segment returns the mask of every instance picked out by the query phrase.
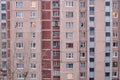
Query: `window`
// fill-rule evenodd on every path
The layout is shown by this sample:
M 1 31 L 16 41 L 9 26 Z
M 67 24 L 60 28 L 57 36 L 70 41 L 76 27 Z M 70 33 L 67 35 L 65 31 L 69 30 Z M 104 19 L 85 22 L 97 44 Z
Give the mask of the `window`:
M 80 12 L 80 18 L 84 18 L 86 13 L 84 12 Z
M 56 56 L 60 56 L 60 51 L 53 51 L 53 56 L 55 57 Z
M 72 28 L 73 26 L 73 22 L 66 22 L 66 28 Z
M 53 17 L 59 17 L 59 11 L 53 11 Z
M 24 68 L 24 64 L 22 63 L 16 63 L 17 70 L 18 69 L 23 69 Z
M 73 58 L 73 53 L 66 53 L 66 58 L 70 59 Z
M 59 47 L 60 46 L 60 42 L 58 41 L 53 41 L 53 47 Z
M 90 73 L 91 72 L 94 72 L 94 68 L 89 68 Z
M 80 77 L 83 78 L 85 77 L 85 72 L 80 72 Z
M 66 32 L 66 38 L 73 38 L 73 32 Z
M 94 35 L 94 30 L 95 32 L 94 28 L 95 27 L 90 27 L 90 35 Z
M 53 76 L 60 76 L 60 71 L 58 70 L 53 70 Z
M 94 17 L 90 17 L 90 19 L 89 17 L 90 21 L 94 21 Z
M 105 63 L 106 68 L 107 67 L 110 67 L 110 63 Z
M 85 2 L 80 2 L 80 7 L 83 8 L 85 7 Z
M 6 13 L 1 13 L 1 18 L 2 20 L 6 20 Z
M 89 80 L 94 80 L 94 78 L 89 78 Z
M 118 51 L 113 51 L 113 56 L 114 58 L 118 57 Z
M 60 33 L 59 31 L 53 31 L 53 37 L 59 37 Z
M 110 57 L 110 53 L 105 53 L 106 58 L 107 57 Z
M 118 38 L 118 32 L 114 32 L 113 30 L 113 38 Z
M 6 10 L 6 4 L 1 4 L 1 10 Z
M 36 48 L 36 43 L 31 43 L 31 48 Z
M 80 62 L 80 66 L 81 68 L 85 67 L 85 62 Z
M 6 61 L 2 61 L 2 68 L 7 68 L 7 62 Z
M 73 12 L 66 12 L 66 18 L 72 18 L 73 16 Z
M 66 48 L 73 48 L 73 43 L 66 43 Z
M 16 23 L 15 27 L 20 28 L 24 27 L 23 26 L 23 22 L 16 22 Z
M 89 11 L 90 13 L 88 14 L 93 15 L 94 15 L 94 7 L 89 7 Z
M 94 62 L 94 58 L 90 58 L 90 62 Z
M 16 38 L 22 38 L 23 36 L 23 32 L 16 32 Z
M 117 71 L 113 71 L 112 74 L 113 77 L 117 77 L 118 76 L 118 72 Z
M 30 22 L 30 27 L 36 27 L 36 22 Z
M 118 18 L 118 12 L 113 12 L 113 18 Z
M 23 7 L 23 2 L 16 2 L 16 7 L 19 8 Z
M 110 37 L 110 32 L 106 32 L 106 37 Z
M 34 59 L 36 58 L 36 54 L 35 53 L 31 53 L 31 58 Z
M 73 6 L 73 2 L 71 1 L 66 1 L 66 7 L 72 7 Z
M 36 16 L 36 12 L 32 11 L 31 13 L 30 11 L 30 18 L 35 18 Z
M 80 58 L 85 58 L 85 53 L 84 52 L 80 52 Z
M 36 35 L 35 32 L 31 32 L 31 37 L 34 38 L 35 38 Z
M 114 67 L 118 67 L 118 62 L 113 62 L 112 65 Z
M 59 2 L 55 2 L 57 1 L 53 2 L 53 6 L 54 8 L 58 8 L 59 6 Z
M 35 63 L 31 63 L 31 68 L 34 69 L 36 68 L 36 64 Z
M 67 63 L 66 66 L 67 69 L 73 69 L 73 63 Z
M 90 52 L 93 52 L 94 54 L 95 49 L 94 48 L 90 48 Z
M 16 48 L 23 48 L 24 47 L 23 43 L 16 43 Z
M 105 12 L 105 16 L 110 16 L 110 12 Z
M 90 42 L 94 42 L 94 38 L 90 38 Z
M 31 78 L 34 79 L 36 79 L 36 77 L 37 79 L 36 74 L 31 74 Z
M 106 42 L 106 47 L 110 47 L 110 42 Z
M 17 73 L 17 78 L 20 79 L 24 79 L 25 75 L 23 73 L 19 73 L 18 75 Z
M 113 42 L 113 47 L 118 47 L 118 42 Z
M 36 7 L 37 6 L 36 1 L 31 1 L 31 7 Z
M 84 32 L 80 32 L 80 37 L 84 38 L 86 35 L 86 33 Z
M 52 24 L 52 26 L 56 27 L 60 26 L 59 21 L 54 21 Z
M 80 25 L 81 29 L 83 27 L 85 27 L 85 22 L 81 22 Z
M 2 73 L 2 75 L 5 77 L 2 79 L 6 79 L 5 76 L 7 76 L 7 70 L 3 70 Z
M 6 27 L 6 23 L 1 23 L 1 28 L 2 30 L 6 30 L 7 28 Z
M 53 66 L 60 66 L 60 61 L 53 61 Z
M 105 22 L 106 26 L 110 26 L 110 22 L 106 22 L 106 24 Z
M 16 58 L 19 59 L 23 59 L 24 55 L 23 53 L 16 53 Z
M 106 7 L 107 6 L 110 6 L 110 2 L 105 2 Z
M 118 4 L 115 0 L 115 3 L 113 0 L 112 4 L 113 2 L 112 7 L 114 9 L 118 9 Z
M 109 72 L 105 72 L 105 76 L 108 77 L 110 76 L 110 73 Z
M 4 39 L 6 39 L 6 32 L 2 32 L 1 34 L 1 38 Z
M 94 0 L 90 0 L 89 3 L 90 5 L 94 5 Z
M 2 51 L 2 58 L 6 58 L 7 56 L 6 51 Z
M 80 47 L 82 48 L 86 47 L 86 43 L 84 42 L 80 42 Z
M 6 49 L 7 45 L 7 42 L 2 42 L 2 49 Z
M 18 11 L 17 13 L 16 11 L 16 17 L 19 18 L 23 18 L 23 12 Z
M 113 22 L 113 27 L 118 27 L 118 22 Z

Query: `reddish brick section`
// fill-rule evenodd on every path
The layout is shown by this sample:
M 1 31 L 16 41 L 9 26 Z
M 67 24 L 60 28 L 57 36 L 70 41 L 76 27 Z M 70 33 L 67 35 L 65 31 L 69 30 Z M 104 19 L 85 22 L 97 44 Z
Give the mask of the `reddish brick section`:
M 50 49 L 51 45 L 51 42 L 49 41 L 42 41 L 42 49 Z M 44 53 L 43 52 L 43 54 L 44 54 Z
M 10 1 L 7 1 L 7 5 L 6 3 L 7 7 L 6 6 L 7 10 L 6 8 L 7 14 L 6 18 L 7 16 L 7 78 L 8 80 L 12 80 L 11 67 L 11 61 L 10 48 Z
M 42 21 L 42 29 L 50 29 L 51 28 L 50 24 L 51 26 L 51 22 L 49 21 Z
M 7 40 L 7 49 L 11 48 L 10 47 L 10 40 Z
M 43 31 L 42 34 L 42 38 L 45 39 L 50 39 L 51 37 L 51 31 Z
M 42 9 L 51 9 L 51 1 L 42 1 Z
M 10 21 L 7 21 L 7 29 L 10 29 Z
M 42 11 L 41 9 L 42 15 L 41 14 L 42 21 L 42 80 L 46 79 L 44 78 L 50 78 L 48 79 L 52 80 L 51 77 L 51 1 L 42 1 L 42 6 L 41 4 L 42 8 Z
M 45 78 L 51 78 L 51 71 L 49 70 L 43 70 L 42 73 L 42 77 Z
M 42 11 L 42 19 L 50 19 L 51 18 L 50 15 L 51 15 L 50 11 Z
M 51 59 L 51 53 L 50 55 L 51 50 L 43 50 L 42 53 L 43 51 L 42 58 L 45 59 Z
M 10 12 L 11 11 L 7 11 L 7 19 L 10 19 L 10 14 L 9 16 Z
M 51 61 L 49 60 L 43 60 L 43 64 L 42 62 L 43 68 L 49 68 L 50 70 L 51 66 Z

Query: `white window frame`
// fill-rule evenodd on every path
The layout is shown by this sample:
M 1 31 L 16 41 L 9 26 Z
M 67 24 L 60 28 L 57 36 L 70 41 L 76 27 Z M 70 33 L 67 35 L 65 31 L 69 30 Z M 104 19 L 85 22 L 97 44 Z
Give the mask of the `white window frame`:
M 23 2 L 16 2 L 16 7 L 18 8 L 22 8 L 23 6 Z
M 73 53 L 66 53 L 66 58 L 69 59 L 73 59 Z
M 17 11 L 16 14 L 16 18 L 23 18 L 24 17 L 24 13 L 21 11 Z

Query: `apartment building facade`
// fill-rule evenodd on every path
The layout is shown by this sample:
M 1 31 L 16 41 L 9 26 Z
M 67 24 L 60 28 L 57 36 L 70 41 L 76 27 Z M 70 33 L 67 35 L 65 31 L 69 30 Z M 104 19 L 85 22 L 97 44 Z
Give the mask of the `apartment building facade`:
M 1 53 L 0 60 L 0 79 L 3 80 L 119 80 L 120 78 L 119 71 L 120 73 L 119 56 L 120 56 L 119 51 L 119 25 L 120 27 L 119 19 L 120 11 L 119 13 L 120 0 L 2 0 L 0 1 L 1 11 L 0 9 L 1 17 L 0 22 L 1 26 L 0 30 L 1 38 L 0 36 L 1 42 L 0 49 Z

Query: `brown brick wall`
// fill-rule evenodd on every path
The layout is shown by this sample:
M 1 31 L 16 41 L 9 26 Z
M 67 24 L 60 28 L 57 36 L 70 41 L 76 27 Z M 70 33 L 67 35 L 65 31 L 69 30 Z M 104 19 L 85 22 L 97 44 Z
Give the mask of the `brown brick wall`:
M 51 22 L 49 21 L 42 21 L 42 29 L 50 29 L 51 27 Z
M 49 41 L 42 41 L 42 49 L 50 49 L 51 45 L 51 42 Z
M 49 60 L 43 60 L 43 64 L 42 62 L 43 68 L 49 68 L 47 69 L 51 68 L 51 61 Z
M 51 14 L 50 11 L 42 11 L 42 19 L 50 19 L 51 18 Z
M 49 1 L 42 1 L 42 9 L 50 9 L 51 7 L 51 2 Z
M 49 70 L 43 70 L 42 73 L 43 78 L 51 78 L 51 71 Z
M 43 31 L 42 34 L 42 39 L 51 39 L 51 31 Z
M 52 50 L 43 50 L 42 53 L 43 51 L 42 58 L 45 59 L 50 59 L 51 57 L 51 53 L 50 55 L 51 51 Z

